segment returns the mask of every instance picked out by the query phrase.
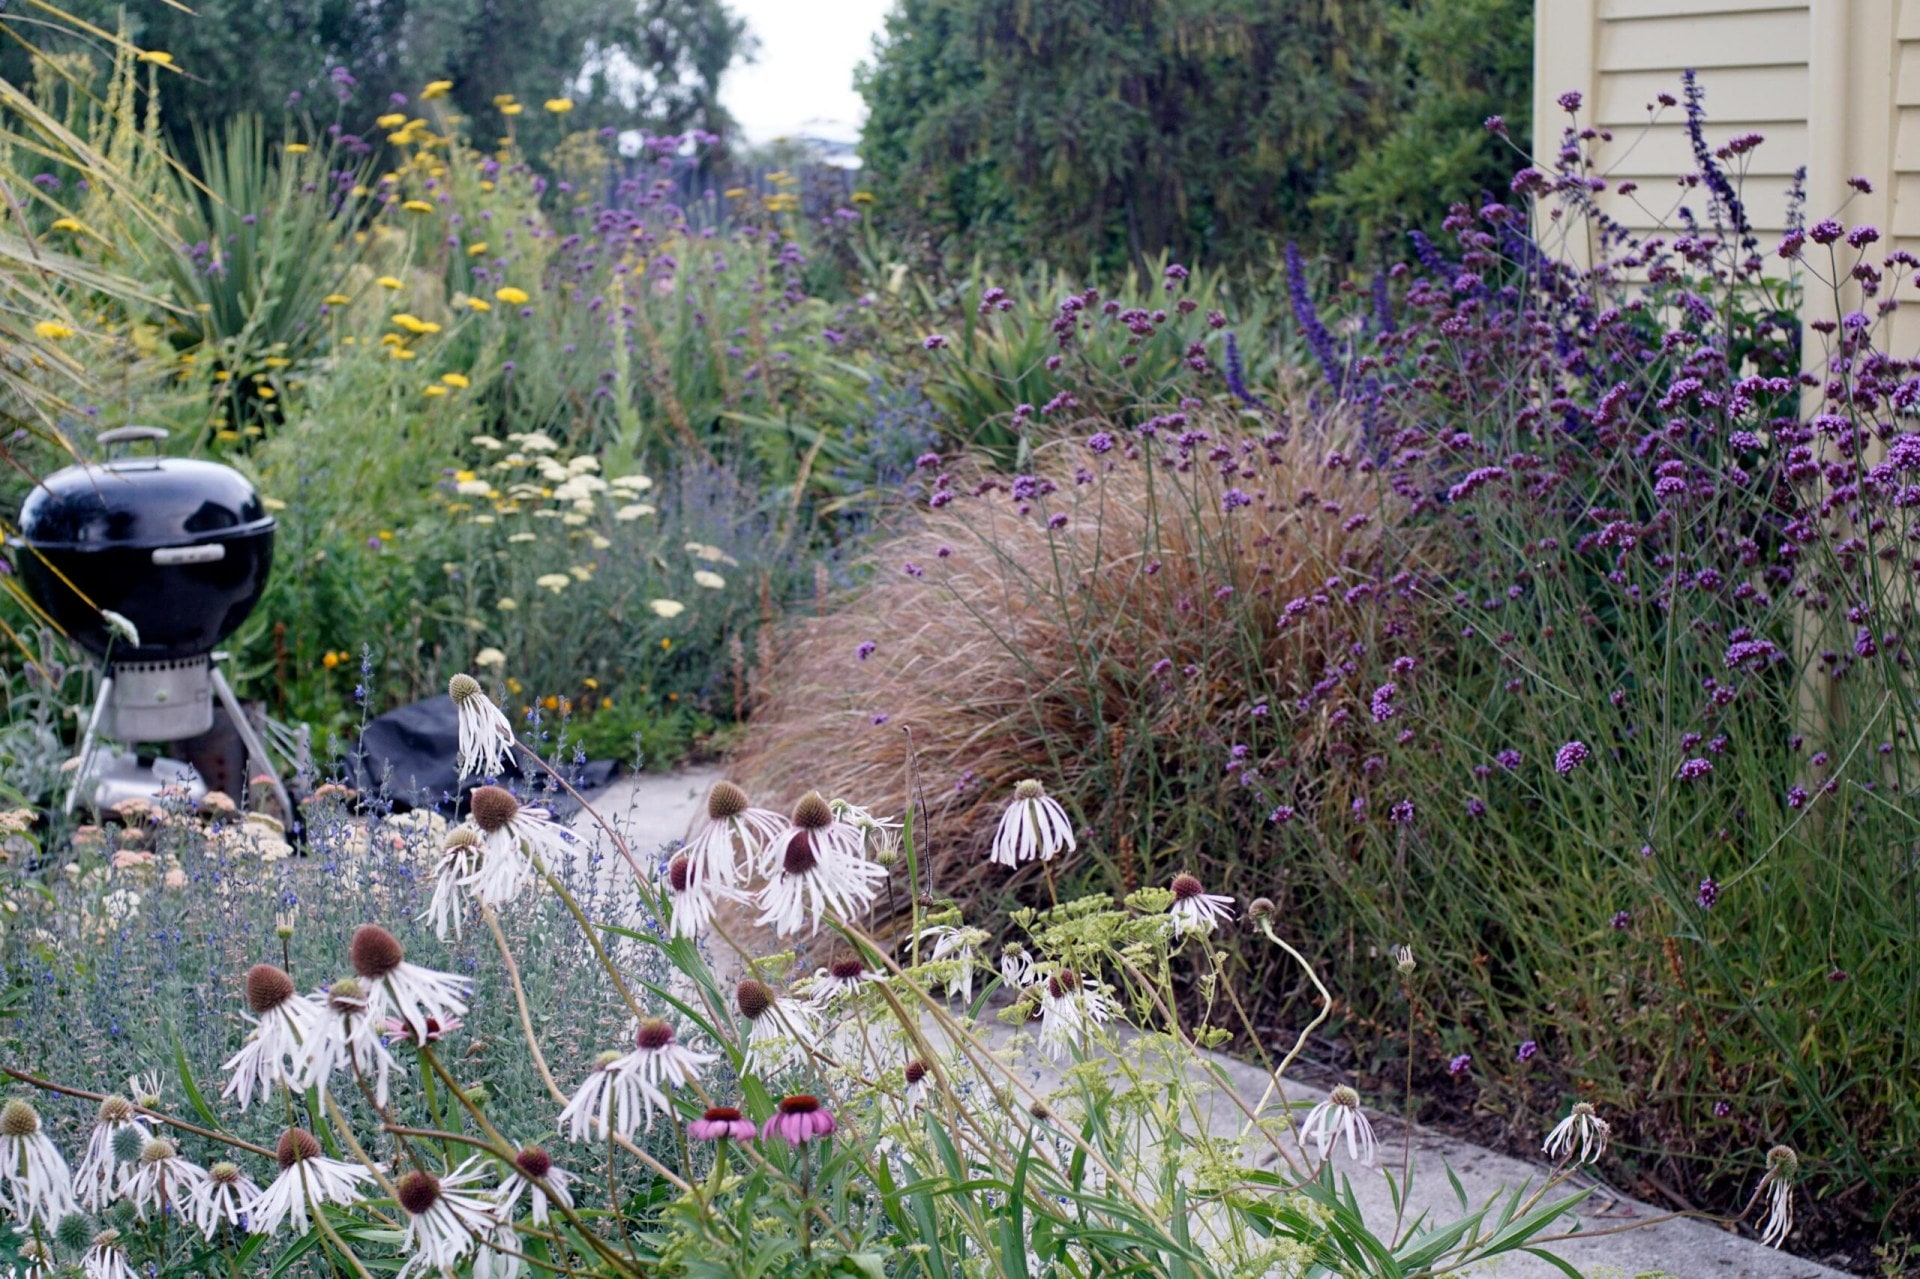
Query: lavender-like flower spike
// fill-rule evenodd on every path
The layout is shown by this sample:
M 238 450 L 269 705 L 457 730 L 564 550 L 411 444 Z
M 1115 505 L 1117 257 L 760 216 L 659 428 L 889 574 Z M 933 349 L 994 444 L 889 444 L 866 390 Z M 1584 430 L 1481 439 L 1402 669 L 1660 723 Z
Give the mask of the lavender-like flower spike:
M 1304 259 L 1296 243 L 1289 240 L 1286 250 L 1286 268 L 1290 303 L 1296 321 L 1304 332 L 1330 386 L 1338 396 L 1344 397 L 1347 378 L 1346 361 L 1331 333 L 1319 316 L 1311 295 Z
M 1244 369 L 1235 334 L 1229 331 L 1225 339 L 1224 374 L 1228 390 L 1242 402 L 1267 411 L 1270 407 L 1247 387 L 1244 378 Z

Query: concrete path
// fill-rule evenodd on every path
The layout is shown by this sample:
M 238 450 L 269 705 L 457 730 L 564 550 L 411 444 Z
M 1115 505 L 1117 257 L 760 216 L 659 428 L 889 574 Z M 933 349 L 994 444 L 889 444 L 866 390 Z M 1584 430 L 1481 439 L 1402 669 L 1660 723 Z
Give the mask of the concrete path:
M 1676 1279 L 1842 1279 L 1844 1272 L 1774 1250 L 1706 1223 L 1670 1219 L 1642 1229 L 1554 1245 L 1553 1251 L 1592 1279 L 1639 1279 L 1664 1275 Z M 702 812 L 706 791 L 724 772 L 711 768 L 622 778 L 595 797 L 594 807 L 616 826 L 643 860 L 686 834 Z M 1502 1191 L 1545 1176 L 1545 1165 L 1510 1157 L 1418 1127 L 1413 1134 L 1414 1185 L 1409 1215 L 1431 1208 L 1443 1222 L 1458 1212 L 1444 1169 L 1451 1167 L 1475 1208 Z M 1269 1077 L 1257 1066 L 1215 1055 L 1221 1082 L 1209 1082 L 1202 1102 L 1206 1125 L 1215 1134 L 1240 1132 L 1246 1117 L 1233 1096 L 1252 1106 L 1267 1092 Z M 1582 1204 L 1580 1228 L 1598 1232 L 1665 1215 L 1662 1209 L 1602 1190 Z M 1356 1167 L 1348 1169 L 1368 1222 L 1392 1223 L 1394 1215 L 1385 1176 Z M 1538 1259 L 1519 1254 L 1476 1273 L 1501 1279 L 1565 1279 L 1562 1271 Z M 1372 1116 L 1380 1139 L 1381 1163 L 1399 1173 L 1405 1129 L 1391 1117 Z M 1042 1059 L 1020 1058 L 1022 1076 L 1044 1094 L 1058 1077 Z M 1290 1079 L 1284 1082 L 1287 1100 L 1317 1102 L 1325 1091 Z M 981 1029 L 990 1042 L 1005 1046 L 1017 1037 L 1013 1029 L 994 1021 Z M 574 822 L 583 833 L 592 829 L 592 819 L 582 813 Z M 1551 1234 L 1573 1228 L 1571 1219 Z

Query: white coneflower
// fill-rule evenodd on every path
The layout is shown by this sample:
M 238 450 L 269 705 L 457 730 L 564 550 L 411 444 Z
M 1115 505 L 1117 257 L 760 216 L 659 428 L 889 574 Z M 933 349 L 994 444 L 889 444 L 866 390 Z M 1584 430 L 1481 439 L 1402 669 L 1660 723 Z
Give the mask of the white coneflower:
M 534 855 L 538 855 L 550 868 L 569 857 L 572 836 L 543 809 L 523 806 L 509 791 L 495 786 L 476 787 L 470 799 L 470 817 L 482 836 L 483 859 L 478 869 L 460 881 L 478 902 L 498 908 L 513 901 L 535 876 Z
M 1009 943 L 1003 948 L 999 963 L 999 971 L 1004 985 L 1014 992 L 1022 991 L 1035 980 L 1035 966 L 1031 955 L 1018 943 Z
M 982 930 L 964 926 L 940 924 L 922 929 L 917 940 L 932 943 L 924 962 L 941 966 L 932 979 L 943 987 L 944 995 L 950 999 L 958 994 L 963 1003 L 972 1004 L 975 974 L 978 964 L 978 948 L 988 940 L 988 934 Z
M 1116 1007 L 1099 982 L 1088 982 L 1072 969 L 1063 968 L 1047 977 L 1041 1001 L 1042 1024 L 1039 1040 L 1040 1048 L 1057 1062 L 1080 1045 L 1088 1026 L 1106 1023 L 1115 1015 Z
M 1766 1171 L 1755 1193 L 1756 1199 L 1764 1195 L 1768 1206 L 1767 1216 L 1761 1228 L 1762 1243 L 1777 1249 L 1783 1244 L 1793 1227 L 1793 1189 L 1799 1173 L 1799 1162 L 1796 1152 L 1784 1145 L 1776 1145 L 1769 1150 L 1766 1157 Z
M 693 1083 L 702 1068 L 717 1060 L 717 1054 L 695 1051 L 678 1042 L 672 1025 L 664 1019 L 649 1017 L 639 1021 L 634 1032 L 635 1048 L 622 1059 L 622 1068 L 633 1074 L 644 1086 L 646 1096 L 665 1114 L 671 1110 L 665 1091 Z
M 845 920 L 866 910 L 887 870 L 864 858 L 859 833 L 835 819 L 827 802 L 816 792 L 811 792 L 797 804 L 789 827 L 767 845 L 766 858 L 772 872 L 758 899 L 764 911 L 757 922 L 774 925 L 782 936 L 797 931 L 811 913 L 812 930 L 816 933 L 823 917 L 830 910 Z
M 1077 846 L 1070 821 L 1062 805 L 1047 795 L 1039 781 L 1028 779 L 1016 784 L 1014 799 L 1005 810 L 993 841 L 990 861 L 1011 867 L 1036 858 L 1046 861 L 1063 851 L 1073 851 Z
M 496 1189 L 495 1198 L 503 1219 L 509 1218 L 523 1194 L 529 1196 L 529 1217 L 537 1225 L 544 1225 L 548 1220 L 550 1203 L 571 1209 L 573 1202 L 569 1188 L 570 1176 L 555 1165 L 549 1153 L 541 1147 L 529 1146 L 517 1152 L 505 1178 Z
M 818 1029 L 813 1010 L 788 995 L 778 995 L 760 981 L 748 977 L 736 986 L 736 1007 L 750 1021 L 745 1061 L 748 1070 L 767 1075 L 778 1075 L 805 1057 L 817 1043 Z
M 1174 877 L 1170 885 L 1174 898 L 1169 910 L 1175 934 L 1182 935 L 1192 932 L 1206 933 L 1234 918 L 1232 908 L 1234 900 L 1231 896 L 1206 893 L 1200 880 L 1193 875 L 1184 873 Z
M 867 983 L 878 979 L 858 956 L 849 953 L 836 956 L 827 967 L 818 969 L 808 991 L 808 1002 L 817 1009 L 824 1010 L 843 997 L 859 992 Z
M 380 1036 L 381 1024 L 373 1013 L 367 990 L 356 978 L 342 978 L 327 988 L 295 1061 L 291 1081 L 297 1090 L 316 1088 L 324 1092 L 334 1071 L 346 1067 L 371 1086 L 378 1105 L 386 1104 L 389 1080 L 395 1062 Z
M 1324 1161 L 1338 1140 L 1344 1135 L 1348 1156 L 1370 1167 L 1375 1162 L 1376 1140 L 1370 1124 L 1362 1110 L 1357 1092 L 1349 1086 L 1339 1084 L 1330 1091 L 1328 1098 L 1313 1108 L 1302 1125 L 1301 1143 L 1314 1142 L 1320 1159 Z
M 671 909 L 670 932 L 673 937 L 695 938 L 704 933 L 712 922 L 716 905 L 722 900 L 746 901 L 746 894 L 715 877 L 700 875 L 696 861 L 684 849 L 670 859 L 662 879 Z
M 660 1109 L 665 1110 L 668 1104 L 663 1095 L 648 1096 L 648 1086 L 624 1066 L 624 1055 L 613 1050 L 599 1054 L 586 1079 L 559 1115 L 555 1125 L 574 1142 L 606 1141 L 611 1133 L 630 1140 L 643 1119 L 648 1119 L 656 1098 Z
M 149 1140 L 140 1153 L 135 1172 L 129 1181 L 127 1191 L 138 1216 L 144 1219 L 150 1209 L 165 1214 L 170 1210 L 177 1215 L 185 1216 L 208 1178 L 206 1170 L 181 1156 L 171 1139 L 157 1137 Z
M 690 860 L 691 878 L 697 883 L 732 886 L 740 881 L 742 866 L 754 867 L 769 843 L 780 835 L 786 824 L 779 812 L 753 807 L 742 789 L 724 779 L 714 784 L 708 796 L 707 820 L 681 850 Z
M 406 1022 L 422 1042 L 427 1039 L 429 1018 L 447 1023 L 466 1012 L 465 993 L 469 984 L 465 979 L 405 962 L 403 945 L 389 932 L 375 925 L 363 925 L 355 931 L 349 945 L 349 957 L 356 973 L 368 984 L 368 1006 L 375 1022 L 392 1015 Z
M 58 1273 L 56 1251 L 53 1243 L 44 1238 L 29 1236 L 18 1240 L 18 1258 L 25 1268 L 10 1272 L 10 1279 L 48 1279 Z M 91 1223 L 79 1217 L 69 1219 L 77 1223 L 77 1229 L 90 1232 L 77 1240 L 79 1247 L 84 1248 L 91 1238 Z
M 1557 1160 L 1577 1152 L 1576 1163 L 1588 1163 L 1598 1159 L 1605 1151 L 1610 1134 L 1610 1125 L 1598 1117 L 1593 1106 L 1582 1101 L 1574 1105 L 1569 1115 L 1552 1130 L 1543 1145 L 1543 1153 Z
M 319 1142 L 307 1131 L 291 1127 L 283 1133 L 276 1146 L 276 1158 L 280 1171 L 272 1183 L 254 1199 L 248 1218 L 249 1229 L 255 1234 L 274 1235 L 284 1223 L 291 1222 L 297 1235 L 312 1229 L 310 1211 L 324 1204 L 346 1205 L 361 1201 L 360 1187 L 372 1174 L 363 1165 L 325 1157 Z
M 903 819 L 877 817 L 867 808 L 836 797 L 828 805 L 839 821 L 852 829 L 861 837 L 865 851 L 871 858 L 875 851 L 903 828 Z
M 444 1177 L 418 1170 L 405 1173 L 395 1184 L 396 1198 L 408 1216 L 404 1243 L 411 1255 L 396 1277 L 436 1271 L 447 1272 L 474 1248 L 478 1236 L 489 1234 L 498 1223 L 493 1200 L 471 1188 L 484 1173 L 481 1157 L 475 1156 Z
M 427 909 L 418 917 L 431 923 L 440 940 L 461 938 L 465 907 L 461 891 L 463 883 L 479 871 L 483 860 L 483 836 L 475 826 L 463 824 L 450 829 L 443 842 L 442 854 L 433 871 L 434 887 Z
M 261 963 L 247 970 L 243 989 L 255 1026 L 243 1048 L 222 1066 L 232 1074 L 222 1098 L 237 1097 L 242 1113 L 256 1099 L 269 1100 L 277 1086 L 291 1078 L 305 1043 L 322 1013 L 318 1003 L 298 993 L 290 976 L 276 966 Z
M 90 1131 L 86 1149 L 73 1175 L 78 1200 L 88 1211 L 98 1213 L 120 1192 L 133 1171 L 133 1164 L 116 1158 L 115 1141 L 121 1132 L 130 1132 L 143 1148 L 152 1135 L 150 1130 L 140 1122 L 133 1104 L 126 1098 L 117 1094 L 108 1096 L 100 1102 L 95 1123 Z
M 906 1103 L 911 1107 L 918 1108 L 925 1104 L 932 1087 L 930 1069 L 924 1060 L 916 1058 L 908 1062 L 904 1070 L 905 1090 L 904 1095 Z
M 159 1072 L 150 1070 L 131 1075 L 126 1082 L 127 1093 L 138 1106 L 148 1110 L 156 1110 L 162 1107 L 164 1100 Z
M 223 1225 L 237 1231 L 244 1230 L 262 1190 L 236 1163 L 221 1161 L 208 1166 L 206 1179 L 188 1206 L 187 1216 L 208 1239 L 212 1240 Z
M 457 674 L 449 680 L 448 692 L 456 708 L 459 738 L 457 764 L 461 779 L 471 775 L 498 776 L 511 758 L 515 737 L 511 723 L 503 712 L 487 697 L 478 681 L 466 674 Z
M 138 1273 L 127 1260 L 119 1231 L 108 1227 L 93 1235 L 82 1258 L 81 1269 L 89 1279 L 139 1279 Z
M 491 1224 L 477 1236 L 478 1247 L 470 1263 L 471 1279 L 518 1279 L 522 1267 L 519 1252 L 522 1247 L 518 1234 L 511 1223 L 501 1218 L 493 1218 Z
M 50 1230 L 64 1217 L 78 1211 L 71 1174 L 65 1161 L 44 1130 L 37 1110 L 27 1101 L 15 1097 L 0 1108 L 0 1174 L 5 1188 L 0 1193 L 23 1225 L 30 1227 L 37 1221 Z

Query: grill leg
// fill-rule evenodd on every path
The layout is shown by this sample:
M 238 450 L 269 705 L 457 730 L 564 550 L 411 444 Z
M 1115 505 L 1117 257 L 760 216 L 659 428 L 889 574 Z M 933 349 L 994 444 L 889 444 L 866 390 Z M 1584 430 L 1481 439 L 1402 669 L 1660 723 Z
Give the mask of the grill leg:
M 96 700 L 84 731 L 73 782 L 64 804 L 64 814 L 70 816 L 73 812 L 81 792 L 88 784 L 97 747 L 98 730 L 114 686 L 113 677 L 109 674 L 103 676 Z
M 275 797 L 281 805 L 290 831 L 297 815 L 288 794 L 267 754 L 264 744 L 256 733 L 217 664 L 210 673 L 216 694 L 247 750 L 250 759 L 271 781 Z

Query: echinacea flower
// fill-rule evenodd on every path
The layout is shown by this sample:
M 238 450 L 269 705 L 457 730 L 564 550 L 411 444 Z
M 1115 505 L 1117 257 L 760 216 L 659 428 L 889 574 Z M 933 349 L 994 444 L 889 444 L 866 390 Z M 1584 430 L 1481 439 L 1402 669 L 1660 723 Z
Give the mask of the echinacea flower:
M 140 1153 L 135 1172 L 129 1181 L 127 1192 L 138 1216 L 144 1220 L 150 1209 L 165 1214 L 186 1215 L 209 1178 L 206 1170 L 182 1157 L 174 1143 L 166 1138 L 157 1137 L 149 1140 Z
M 752 1121 L 745 1119 L 737 1108 L 726 1106 L 709 1107 L 700 1119 L 690 1121 L 687 1126 L 688 1135 L 698 1140 L 709 1141 L 732 1140 L 741 1141 L 752 1140 L 758 1131 Z
M 389 1045 L 404 1043 L 417 1047 L 436 1042 L 461 1027 L 462 1019 L 455 1018 L 443 1023 L 432 1017 L 427 1019 L 424 1036 L 418 1035 L 410 1024 L 397 1017 L 382 1018 L 379 1029 L 384 1042 Z
M 289 1079 L 297 1090 L 316 1088 L 324 1092 L 333 1073 L 344 1065 L 371 1087 L 377 1102 L 385 1105 L 394 1059 L 379 1039 L 378 1026 L 366 988 L 355 978 L 343 978 L 332 983 L 316 1003 L 319 1011 L 309 1024 Z
M 729 885 L 739 883 L 741 866 L 751 867 L 758 861 L 765 847 L 782 833 L 786 823 L 777 812 L 752 806 L 742 788 L 722 779 L 711 788 L 707 803 L 707 820 L 681 850 L 690 860 L 693 878 Z
M 396 1015 L 407 1022 L 421 1038 L 425 1036 L 429 1017 L 445 1023 L 468 1010 L 464 997 L 468 983 L 461 978 L 405 962 L 403 945 L 389 932 L 375 925 L 363 925 L 355 931 L 349 945 L 349 956 L 355 971 L 368 985 L 368 1008 L 374 1020 Z
M 396 1199 L 408 1215 L 404 1243 L 411 1255 L 395 1279 L 412 1274 L 447 1271 L 474 1248 L 477 1237 L 489 1233 L 497 1221 L 494 1201 L 471 1188 L 484 1173 L 482 1157 L 474 1156 L 443 1177 L 416 1169 L 400 1177 L 395 1184 Z
M 32 1227 L 36 1221 L 50 1230 L 64 1217 L 78 1211 L 69 1167 L 44 1130 L 38 1111 L 27 1101 L 15 1097 L 0 1109 L 0 1192 L 23 1226 Z
M 1768 1213 L 1761 1229 L 1762 1243 L 1778 1249 L 1793 1228 L 1792 1192 L 1799 1173 L 1799 1162 L 1796 1152 L 1784 1145 L 1776 1145 L 1769 1150 L 1766 1157 L 1766 1171 L 1755 1193 L 1756 1199 L 1764 1195 L 1768 1206 Z
M 283 1223 L 291 1222 L 297 1235 L 311 1230 L 310 1211 L 324 1204 L 351 1204 L 361 1200 L 360 1186 L 372 1176 L 365 1166 L 324 1156 L 320 1143 L 307 1131 L 293 1127 L 284 1131 L 276 1146 L 276 1158 L 280 1171 L 273 1182 L 255 1198 L 247 1223 L 254 1234 L 275 1235 Z
M 529 1216 L 536 1225 L 544 1225 L 548 1220 L 551 1203 L 571 1210 L 573 1202 L 569 1189 L 570 1176 L 555 1165 L 549 1153 L 542 1147 L 528 1146 L 517 1152 L 505 1178 L 496 1190 L 494 1196 L 501 1218 L 509 1218 L 523 1193 L 529 1197 Z
M 673 937 L 694 938 L 704 932 L 712 921 L 715 905 L 720 900 L 744 901 L 746 894 L 714 878 L 700 876 L 696 870 L 697 863 L 684 850 L 671 858 L 663 878 L 671 909 L 670 932 Z
M 1200 880 L 1191 874 L 1180 874 L 1173 878 L 1170 885 L 1174 900 L 1169 909 L 1175 936 L 1193 932 L 1206 933 L 1234 918 L 1232 908 L 1234 900 L 1231 896 L 1206 893 Z
M 120 1231 L 110 1227 L 100 1231 L 91 1238 L 82 1259 L 82 1270 L 88 1279 L 139 1279 L 139 1274 L 129 1263 L 122 1244 Z
M 206 1178 L 187 1207 L 186 1215 L 210 1241 L 222 1226 L 238 1231 L 245 1226 L 261 1193 L 259 1186 L 237 1165 L 228 1161 L 219 1161 L 208 1167 Z
M 462 672 L 449 679 L 448 691 L 456 709 L 458 725 L 458 747 L 456 761 L 461 779 L 471 775 L 498 776 L 512 758 L 515 736 L 511 723 L 497 705 L 486 696 L 479 681 Z
M 232 1076 L 221 1098 L 236 1097 L 243 1113 L 254 1100 L 268 1101 L 276 1087 L 292 1077 L 306 1040 L 311 1037 L 322 1010 L 315 1001 L 298 993 L 290 976 L 276 966 L 263 963 L 248 969 L 243 986 L 254 1027 L 242 1049 L 222 1065 Z
M 844 996 L 856 993 L 876 977 L 858 956 L 850 953 L 836 956 L 828 966 L 817 971 L 809 990 L 809 1000 L 816 1008 L 825 1009 Z
M 614 1051 L 600 1053 L 586 1079 L 558 1116 L 556 1126 L 574 1142 L 605 1141 L 613 1134 L 629 1140 L 644 1118 L 649 1121 L 655 1103 L 663 1111 L 669 1107 L 665 1097 L 654 1090 L 650 1091 L 625 1065 L 625 1055 Z
M 1040 1048 L 1057 1062 L 1079 1045 L 1088 1027 L 1109 1022 L 1117 1010 L 1111 998 L 1097 981 L 1089 983 L 1073 970 L 1063 968 L 1048 976 L 1041 999 L 1042 1025 L 1039 1040 Z
M 929 1081 L 931 1072 L 925 1061 L 915 1057 L 907 1063 L 904 1070 L 905 1100 L 909 1106 L 917 1108 L 924 1105 L 931 1088 Z
M 1605 1120 L 1599 1119 L 1592 1104 L 1581 1102 L 1574 1105 L 1569 1115 L 1552 1130 L 1543 1145 L 1543 1153 L 1557 1160 L 1577 1153 L 1576 1163 L 1591 1163 L 1604 1154 L 1610 1134 L 1610 1127 Z
M 90 1131 L 86 1149 L 73 1177 L 79 1203 L 90 1212 L 100 1213 L 124 1186 L 135 1168 L 131 1163 L 116 1159 L 115 1141 L 121 1132 L 130 1132 L 143 1148 L 153 1134 L 140 1121 L 133 1105 L 125 1096 L 108 1095 L 100 1102 L 95 1123 Z
M 482 836 L 483 859 L 480 867 L 461 881 L 479 903 L 497 908 L 513 901 L 535 874 L 533 856 L 537 854 L 549 864 L 568 855 L 571 837 L 543 808 L 523 807 L 509 791 L 497 786 L 481 786 L 472 792 L 469 815 Z
M 773 925 L 782 936 L 798 931 L 810 913 L 814 933 L 828 910 L 844 918 L 859 914 L 869 905 L 886 871 L 863 857 L 859 833 L 836 819 L 826 801 L 816 792 L 811 792 L 796 805 L 789 828 L 769 842 L 764 855 L 770 876 L 759 897 L 763 911 L 757 923 Z
M 942 986 L 945 996 L 950 999 L 957 995 L 968 1005 L 972 1002 L 975 972 L 978 965 L 978 947 L 988 941 L 988 935 L 982 930 L 961 925 L 936 924 L 924 928 L 917 937 L 919 941 L 932 943 L 925 959 L 926 965 L 935 966 L 929 976 Z
M 1358 1093 L 1348 1085 L 1338 1085 L 1330 1091 L 1328 1098 L 1313 1108 L 1302 1125 L 1300 1137 L 1303 1146 L 1311 1140 L 1316 1146 L 1319 1158 L 1324 1162 L 1337 1141 L 1344 1136 L 1349 1158 L 1371 1167 L 1376 1155 L 1376 1140 L 1370 1124 L 1361 1108 Z
M 1046 794 L 1040 782 L 1029 779 L 1016 784 L 1014 799 L 1005 810 L 993 841 L 990 861 L 1011 867 L 1036 858 L 1046 862 L 1062 851 L 1073 851 L 1077 846 L 1070 820 L 1061 805 Z
M 483 860 L 483 836 L 475 826 L 463 824 L 450 829 L 443 842 L 442 854 L 433 872 L 434 888 L 427 908 L 419 918 L 429 921 L 440 939 L 460 939 L 465 911 L 460 889 L 463 882 L 478 872 Z
M 779 1074 L 808 1053 L 817 1040 L 818 1030 L 812 1010 L 790 996 L 778 995 L 762 982 L 748 977 L 740 981 L 736 989 L 736 1004 L 739 1012 L 749 1020 L 748 1042 L 744 1062 L 746 1069 L 764 1074 Z
M 632 1072 L 660 1101 L 660 1109 L 667 1110 L 663 1090 L 692 1084 L 700 1070 L 717 1059 L 716 1054 L 695 1051 L 677 1042 L 673 1026 L 663 1018 L 641 1019 L 634 1032 L 635 1049 L 623 1059 L 625 1068 Z
M 775 1113 L 765 1121 L 760 1134 L 763 1140 L 777 1136 L 786 1140 L 791 1147 L 797 1148 L 813 1140 L 830 1135 L 837 1129 L 833 1117 L 813 1095 L 798 1094 L 785 1097 L 778 1103 Z

